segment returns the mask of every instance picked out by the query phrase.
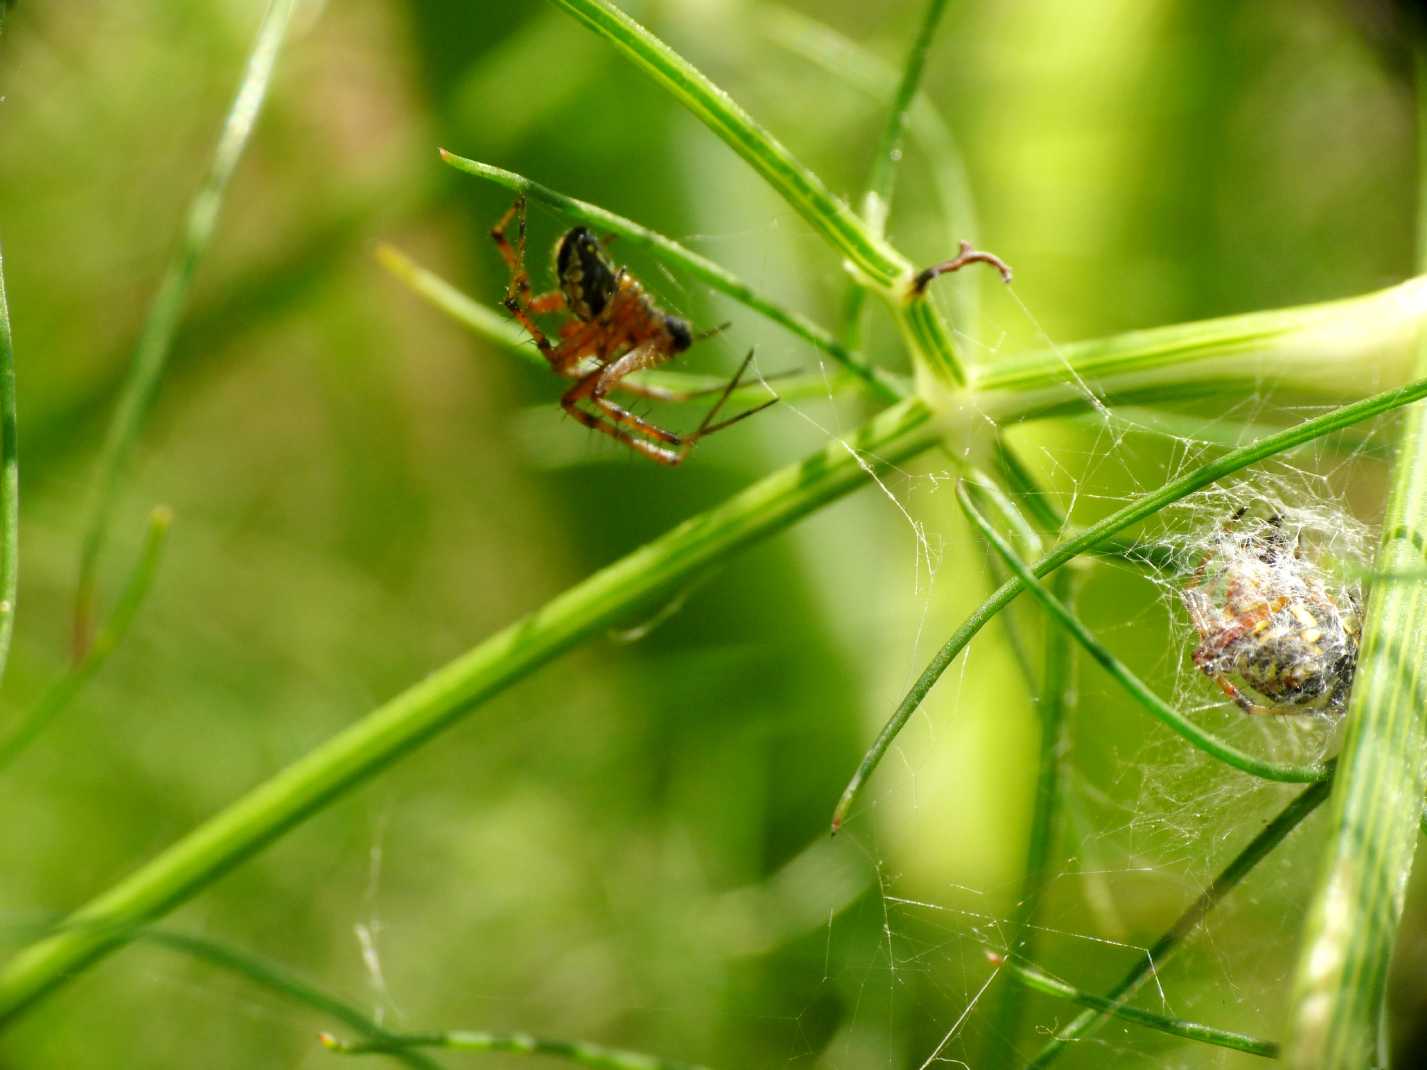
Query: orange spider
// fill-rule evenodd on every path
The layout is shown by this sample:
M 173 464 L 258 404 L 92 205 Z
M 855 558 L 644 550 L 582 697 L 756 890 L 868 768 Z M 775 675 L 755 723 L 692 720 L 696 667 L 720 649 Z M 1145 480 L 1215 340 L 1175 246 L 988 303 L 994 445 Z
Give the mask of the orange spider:
M 554 267 L 559 289 L 533 296 L 525 263 L 526 203 L 522 194 L 490 232 L 512 274 L 503 304 L 528 333 L 557 374 L 577 381 L 560 399 L 565 411 L 591 429 L 604 433 L 644 456 L 671 467 L 681 464 L 698 441 L 774 404 L 777 397 L 715 424 L 715 417 L 739 383 L 753 357 L 751 350 L 694 433 L 682 435 L 666 430 L 608 399 L 612 390 L 670 402 L 695 396 L 626 381 L 629 374 L 664 364 L 719 329 L 694 335 L 686 321 L 662 311 L 629 272 L 612 264 L 603 247 L 586 228 L 578 226 L 566 232 L 555 244 Z M 559 328 L 559 344 L 552 343 L 533 316 L 566 311 L 571 316 Z M 517 219 L 518 239 L 514 248 L 504 234 L 512 219 Z

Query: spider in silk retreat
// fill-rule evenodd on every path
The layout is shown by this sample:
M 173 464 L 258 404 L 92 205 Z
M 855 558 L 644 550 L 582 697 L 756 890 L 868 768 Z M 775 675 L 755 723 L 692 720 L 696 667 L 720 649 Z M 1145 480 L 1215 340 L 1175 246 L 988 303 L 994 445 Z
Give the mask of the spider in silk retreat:
M 526 265 L 526 201 L 521 195 L 490 232 L 511 273 L 503 304 L 527 332 L 557 374 L 576 381 L 560 398 L 564 411 L 588 427 L 607 435 L 645 457 L 670 467 L 681 464 L 698 441 L 776 403 L 777 397 L 719 422 L 718 414 L 752 361 L 751 350 L 694 432 L 679 434 L 665 429 L 609 399 L 609 393 L 618 392 L 663 401 L 681 401 L 693 396 L 627 380 L 627 375 L 664 364 L 722 328 L 696 334 L 685 320 L 661 310 L 632 274 L 611 261 L 603 244 L 581 225 L 560 236 L 554 248 L 554 271 L 559 288 L 543 294 L 533 294 Z M 552 342 L 533 317 L 553 313 L 568 314 L 559 328 L 559 342 Z M 518 227 L 514 246 L 505 235 L 513 220 Z
M 1248 714 L 1289 714 L 1321 709 L 1338 711 L 1344 706 L 1356 668 L 1361 630 L 1361 599 L 1355 586 L 1330 587 L 1318 565 L 1302 553 L 1299 534 L 1289 536 L 1279 515 L 1245 521 L 1249 509 L 1241 507 L 1214 537 L 1209 552 L 1180 594 L 1201 640 L 1193 655 L 1194 664 Z M 1233 676 L 1269 703 L 1266 707 L 1251 700 L 1229 677 Z

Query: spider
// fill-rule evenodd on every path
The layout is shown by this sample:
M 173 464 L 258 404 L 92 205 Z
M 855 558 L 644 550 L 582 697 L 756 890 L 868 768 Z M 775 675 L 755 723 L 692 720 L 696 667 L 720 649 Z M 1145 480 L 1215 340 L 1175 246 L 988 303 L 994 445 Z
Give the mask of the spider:
M 681 435 L 662 428 L 608 399 L 612 390 L 663 401 L 685 400 L 694 396 L 626 380 L 629 374 L 665 363 L 722 328 L 695 335 L 686 321 L 661 310 L 631 273 L 611 263 L 603 244 L 581 225 L 564 233 L 554 247 L 554 269 L 559 289 L 533 296 L 525 263 L 526 201 L 522 194 L 490 232 L 512 275 L 503 304 L 525 329 L 557 374 L 577 381 L 560 398 L 565 411 L 591 429 L 605 433 L 646 458 L 671 467 L 681 464 L 698 441 L 777 403 L 777 397 L 717 423 L 715 419 L 753 359 L 751 350 L 695 431 Z M 564 311 L 571 315 L 560 327 L 558 344 L 552 343 L 533 316 Z M 505 234 L 513 218 L 517 223 L 517 241 L 513 247 Z
M 1193 655 L 1195 665 L 1246 713 L 1259 715 L 1296 713 L 1318 708 L 1341 709 L 1349 691 L 1356 666 L 1361 626 L 1359 597 L 1353 588 L 1330 592 L 1316 566 L 1302 556 L 1299 537 L 1290 538 L 1279 515 L 1239 527 L 1249 509 L 1239 508 L 1216 538 L 1214 546 L 1181 594 L 1201 641 Z M 1255 704 L 1229 679 L 1230 673 L 1272 705 Z

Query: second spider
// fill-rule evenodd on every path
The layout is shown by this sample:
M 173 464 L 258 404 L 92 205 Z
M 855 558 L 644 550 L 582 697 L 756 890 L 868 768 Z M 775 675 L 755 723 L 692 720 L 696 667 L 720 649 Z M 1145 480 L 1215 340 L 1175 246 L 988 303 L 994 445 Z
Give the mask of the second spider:
M 661 310 L 631 273 L 613 264 L 602 245 L 584 226 L 568 230 L 556 243 L 553 262 L 559 288 L 543 294 L 533 294 L 525 262 L 526 204 L 522 195 L 490 232 L 512 274 L 503 304 L 530 335 L 557 375 L 576 380 L 560 399 L 565 411 L 588 427 L 609 436 L 651 460 L 671 467 L 681 464 L 698 441 L 776 403 L 777 397 L 719 422 L 716 417 L 753 359 L 751 350 L 696 430 L 686 434 L 673 433 L 615 403 L 607 396 L 614 391 L 660 400 L 683 400 L 689 396 L 627 379 L 630 374 L 666 363 L 712 332 L 695 335 L 686 321 Z M 559 343 L 552 342 L 533 317 L 563 311 L 570 317 L 559 327 Z M 518 227 L 514 246 L 505 234 L 513 220 Z

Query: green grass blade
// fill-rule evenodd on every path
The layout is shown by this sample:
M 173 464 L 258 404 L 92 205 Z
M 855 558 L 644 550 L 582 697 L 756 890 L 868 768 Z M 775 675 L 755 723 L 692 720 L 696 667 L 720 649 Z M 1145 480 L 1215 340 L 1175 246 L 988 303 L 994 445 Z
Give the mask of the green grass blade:
M 13 338 L 3 273 L 3 253 L 0 253 L 0 679 L 3 679 L 11 645 L 17 602 L 18 568 L 19 481 L 18 468 L 18 435 Z M 4 8 L 0 8 L 1 21 Z
M 918 93 L 927 53 L 945 11 L 947 0 L 930 0 L 910 49 L 894 94 L 887 121 L 874 154 L 862 208 L 862 215 L 872 233 L 879 237 L 885 236 L 906 129 L 912 103 Z M 867 290 L 853 281 L 844 302 L 843 319 L 840 334 L 845 343 L 853 345 L 860 336 L 860 323 Z
M 1034 966 L 1011 957 L 992 954 L 988 956 L 995 965 L 1005 967 L 1009 978 L 1020 986 L 1069 1001 L 1163 1033 L 1266 1058 L 1278 1058 L 1279 1044 L 1238 1033 L 1147 1012 L 1084 991 L 1053 977 Z
M 1242 772 L 1272 781 L 1287 783 L 1304 783 L 1327 779 L 1333 768 L 1325 762 L 1308 766 L 1290 766 L 1265 761 L 1240 750 L 1206 731 L 1165 702 L 1095 638 L 1073 613 L 1040 582 L 1007 542 L 975 506 L 966 483 L 961 481 L 957 488 L 958 501 L 966 515 L 1007 564 L 1019 582 L 1110 676 L 1118 682 L 1147 712 L 1198 749 Z
M 227 117 L 205 180 L 190 207 L 178 250 L 170 263 L 141 334 L 118 406 L 107 432 L 98 467 L 81 549 L 74 627 L 76 656 L 82 653 L 89 640 L 96 600 L 97 570 L 120 491 L 120 483 L 163 375 L 168 355 L 199 262 L 213 235 L 226 189 L 256 123 L 296 0 L 271 0 L 240 85 Z
M 875 234 L 885 234 L 905 134 L 913 101 L 919 91 L 927 54 L 946 9 L 947 0 L 929 0 L 916 36 L 909 51 L 886 124 L 875 153 L 864 200 L 863 215 Z
M 1140 497 L 1060 545 L 1034 564 L 1031 571 L 1038 577 L 1045 576 L 1110 537 L 1194 492 L 1257 462 L 1340 429 L 1427 397 L 1427 378 L 1336 409 L 1235 450 Z M 965 620 L 935 655 L 876 738 L 843 793 L 833 815 L 832 832 L 838 831 L 862 788 L 908 720 L 943 673 L 972 637 L 1024 589 L 1019 579 L 1008 580 Z
M 1125 976 L 1105 997 L 1107 1003 L 1116 1009 L 1128 1002 L 1142 986 L 1164 966 L 1216 906 L 1272 851 L 1328 797 L 1331 782 L 1323 781 L 1309 786 L 1286 805 L 1228 864 Z M 1027 1066 L 1027 1070 L 1037 1070 L 1048 1065 L 1107 1021 L 1111 1010 L 1103 1007 L 1083 1012 L 1058 1031 Z
M 180 953 L 238 975 L 293 1002 L 307 1006 L 358 1032 L 365 1037 L 376 1039 L 391 1036 L 383 1028 L 360 1009 L 308 983 L 286 968 L 263 960 L 228 945 L 182 933 L 150 928 L 141 934 L 144 941 L 174 952 Z M 438 1070 L 440 1064 L 421 1052 L 402 1048 L 395 1048 L 388 1053 L 397 1061 L 420 1070 Z
M 643 1053 L 611 1048 L 582 1041 L 567 1041 L 536 1037 L 525 1033 L 495 1033 L 480 1031 L 455 1030 L 446 1032 L 407 1034 L 346 1043 L 326 1033 L 322 1037 L 322 1044 L 331 1052 L 349 1055 L 395 1053 L 424 1047 L 460 1051 L 540 1056 L 559 1059 L 595 1070 L 707 1070 L 697 1064 L 667 1060 Z
M 676 52 L 607 0 L 551 0 L 555 4 L 612 45 L 688 109 L 745 160 L 796 210 L 874 285 L 887 291 L 907 285 L 913 273 L 912 265 L 868 228 L 846 203 L 831 193 L 819 177 L 795 159 L 791 152 L 760 125 L 727 94 Z
M 865 359 L 837 341 L 832 334 L 801 315 L 764 298 L 751 287 L 724 268 L 667 237 L 626 218 L 592 204 L 568 196 L 512 172 L 440 150 L 441 158 L 455 169 L 489 181 L 547 205 L 569 217 L 618 236 L 630 244 L 646 249 L 681 273 L 700 280 L 822 350 L 865 383 L 876 396 L 891 403 L 906 397 L 909 391 L 895 376 L 867 364 Z
M 808 61 L 829 75 L 838 88 L 852 87 L 879 102 L 894 98 L 903 76 L 889 63 L 824 23 L 799 12 L 773 4 L 760 4 L 756 15 L 770 39 L 786 51 Z M 947 123 L 924 93 L 915 94 L 909 106 L 909 129 L 927 159 L 934 181 L 934 188 L 946 226 L 949 250 L 960 238 L 973 237 L 978 231 L 974 199 L 963 155 Z M 979 289 L 975 286 L 960 286 L 952 291 L 954 322 L 973 336 L 979 330 Z M 866 292 L 857 286 L 847 294 L 860 307 Z M 851 310 L 844 309 L 844 325 Z
M 1295 984 L 1287 1062 L 1298 1069 L 1355 1070 L 1377 1059 L 1389 967 L 1417 843 L 1419 808 L 1427 778 L 1427 677 L 1422 637 L 1427 628 L 1427 585 L 1416 583 L 1377 584 L 1370 593 L 1357 672 L 1347 711 L 1347 726 L 1331 809 L 1332 834 L 1307 919 Z M 1404 423 L 1375 568 L 1389 574 L 1427 564 L 1427 412 L 1412 411 Z M 1419 40 L 1416 57 L 1419 164 L 1419 264 L 1427 267 L 1427 46 Z M 1427 340 L 1423 338 L 1418 355 L 1419 374 L 1427 374 Z
M 477 705 L 670 587 L 785 527 L 819 507 L 867 483 L 869 466 L 894 464 L 930 447 L 937 439 L 928 408 L 915 398 L 881 413 L 860 430 L 767 477 L 712 510 L 691 519 L 597 573 L 432 674 L 263 783 L 74 914 L 64 929 L 23 948 L 0 969 L 0 1025 L 129 937 L 135 929 L 182 902 L 277 837 L 448 726 Z
M 0 743 L 0 773 L 5 770 L 73 700 L 87 682 L 95 676 L 113 651 L 126 637 L 155 577 L 172 519 L 171 510 L 159 506 L 151 512 L 145 538 L 137 561 L 125 583 L 110 615 L 99 629 L 83 655 L 68 666 Z

